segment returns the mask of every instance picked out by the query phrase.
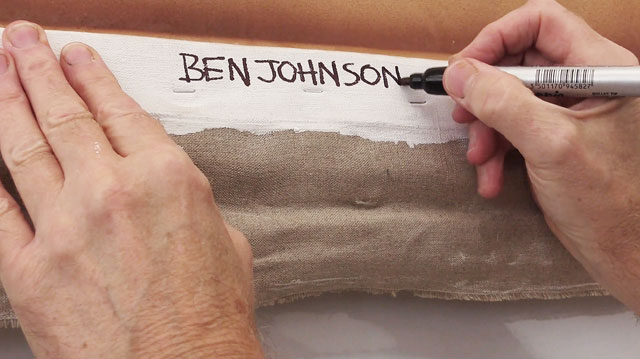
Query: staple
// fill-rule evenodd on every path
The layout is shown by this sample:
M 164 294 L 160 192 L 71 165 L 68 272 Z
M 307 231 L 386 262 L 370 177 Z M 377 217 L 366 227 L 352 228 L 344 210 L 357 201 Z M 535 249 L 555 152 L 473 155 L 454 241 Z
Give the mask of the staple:
M 323 91 L 322 89 L 316 88 L 306 88 L 302 91 L 309 93 L 322 93 Z
M 409 103 L 413 105 L 422 105 L 426 104 L 427 101 L 425 100 L 421 101 L 410 101 Z
M 197 91 L 194 89 L 174 89 L 173 92 L 176 93 L 194 93 Z

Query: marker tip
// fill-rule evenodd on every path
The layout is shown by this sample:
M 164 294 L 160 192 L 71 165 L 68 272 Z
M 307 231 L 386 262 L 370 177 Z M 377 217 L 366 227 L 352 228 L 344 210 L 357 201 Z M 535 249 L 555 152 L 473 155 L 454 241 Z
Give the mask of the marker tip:
M 399 84 L 402 86 L 409 86 L 411 83 L 411 78 L 409 77 L 404 77 L 406 78 L 402 78 L 399 80 Z

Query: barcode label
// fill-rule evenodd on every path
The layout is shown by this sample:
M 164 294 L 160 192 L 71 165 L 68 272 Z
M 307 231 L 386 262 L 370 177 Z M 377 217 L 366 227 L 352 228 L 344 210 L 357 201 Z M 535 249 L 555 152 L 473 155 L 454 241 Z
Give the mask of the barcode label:
M 594 69 L 537 69 L 535 77 L 535 85 L 550 84 L 558 84 L 562 85 L 566 84 L 573 85 L 571 84 L 582 85 L 593 85 L 594 81 Z

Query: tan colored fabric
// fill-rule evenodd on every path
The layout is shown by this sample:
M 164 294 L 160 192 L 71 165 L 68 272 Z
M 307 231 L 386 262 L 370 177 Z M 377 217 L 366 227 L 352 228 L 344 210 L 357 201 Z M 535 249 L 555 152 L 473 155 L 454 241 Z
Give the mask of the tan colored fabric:
M 551 234 L 530 196 L 522 160 L 515 154 L 508 159 L 505 191 L 497 200 L 485 200 L 475 194 L 475 171 L 465 160 L 466 142 L 456 142 L 409 147 L 402 143 L 375 142 L 356 137 L 314 132 L 255 135 L 228 129 L 216 129 L 188 135 L 174 137 L 211 181 L 216 199 L 228 221 L 246 234 L 254 248 L 257 303 L 263 305 L 329 291 L 359 290 L 378 293 L 408 291 L 424 297 L 488 301 L 533 298 L 557 298 L 605 294 Z M 0 294 L 0 319 L 13 319 L 12 315 Z

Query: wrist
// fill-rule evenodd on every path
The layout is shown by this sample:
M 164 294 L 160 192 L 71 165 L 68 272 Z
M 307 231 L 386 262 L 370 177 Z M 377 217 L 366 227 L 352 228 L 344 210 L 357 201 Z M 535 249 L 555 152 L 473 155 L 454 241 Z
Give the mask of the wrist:
M 223 317 L 207 318 L 168 318 L 155 322 L 146 329 L 132 335 L 131 346 L 132 358 L 141 359 L 162 359 L 187 358 L 191 359 L 208 358 L 263 358 L 261 348 L 252 318 L 245 316 L 236 315 Z
M 263 359 L 262 351 L 256 335 L 252 333 L 248 335 L 245 333 L 212 333 L 207 333 L 206 337 L 200 339 L 176 337 L 168 338 L 161 344 L 140 350 L 136 350 L 131 357 L 138 359 L 170 359 L 179 358 L 200 359 L 221 358 L 219 359 L 234 358 L 238 358 Z

